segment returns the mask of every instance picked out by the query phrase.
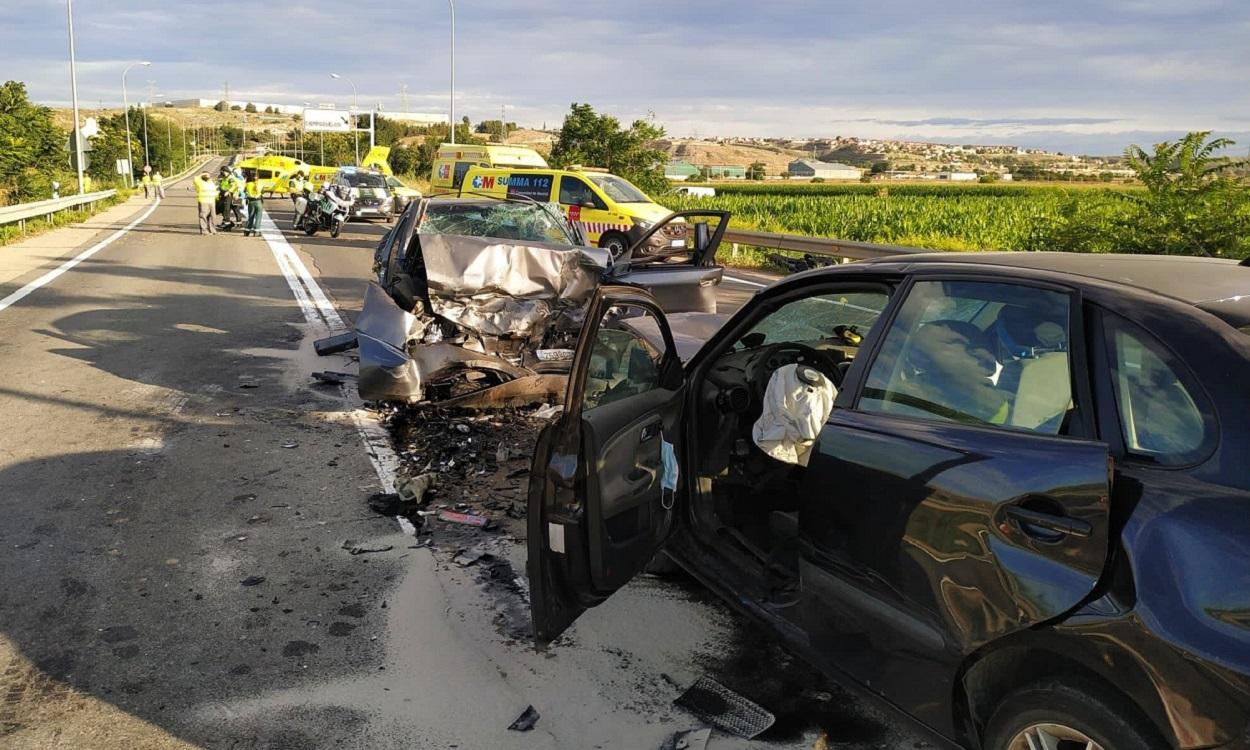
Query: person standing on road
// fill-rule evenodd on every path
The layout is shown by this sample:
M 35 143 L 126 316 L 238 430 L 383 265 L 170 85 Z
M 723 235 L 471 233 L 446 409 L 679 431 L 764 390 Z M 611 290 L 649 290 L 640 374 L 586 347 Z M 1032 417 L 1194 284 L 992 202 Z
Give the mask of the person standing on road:
M 163 187 L 163 177 L 159 171 L 159 168 L 152 173 L 151 182 L 156 196 L 161 199 L 165 199 L 165 193 Z
M 301 218 L 307 206 L 309 185 L 302 170 L 296 172 L 288 181 L 287 187 L 289 196 L 292 200 L 294 211 L 293 225 L 295 229 L 300 229 Z
M 200 234 L 215 234 L 217 230 L 214 224 L 213 207 L 217 192 L 217 185 L 211 180 L 208 172 L 204 171 L 194 179 L 193 185 L 196 195 L 199 226 Z
M 244 188 L 247 205 L 247 222 L 245 227 L 244 236 L 260 236 L 259 225 L 263 207 L 261 189 L 255 169 L 246 173 L 246 180 Z
M 220 168 L 217 186 L 219 194 L 219 213 L 221 217 L 220 229 L 229 230 L 233 228 L 235 224 L 230 217 L 233 208 L 237 214 L 234 204 L 237 189 L 234 183 L 234 179 L 228 167 Z
M 146 169 L 140 181 L 141 183 L 145 199 L 149 199 L 152 182 L 152 179 L 149 172 Z

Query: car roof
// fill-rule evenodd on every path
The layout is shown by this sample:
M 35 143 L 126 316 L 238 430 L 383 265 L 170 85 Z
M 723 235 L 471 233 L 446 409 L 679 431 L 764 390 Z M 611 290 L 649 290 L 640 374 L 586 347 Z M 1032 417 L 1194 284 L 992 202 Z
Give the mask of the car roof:
M 1250 267 L 1228 259 L 1186 256 L 1070 253 L 1064 252 L 966 252 L 962 253 L 921 253 L 870 259 L 862 263 L 901 263 L 905 264 L 962 263 L 1056 272 L 1135 287 L 1171 297 L 1195 305 L 1244 297 L 1250 305 Z

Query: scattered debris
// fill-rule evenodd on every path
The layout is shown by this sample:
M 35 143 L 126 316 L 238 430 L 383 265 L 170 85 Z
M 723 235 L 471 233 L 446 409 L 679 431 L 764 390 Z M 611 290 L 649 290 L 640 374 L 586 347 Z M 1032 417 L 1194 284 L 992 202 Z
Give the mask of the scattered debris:
M 396 516 L 401 514 L 405 511 L 404 504 L 397 493 L 375 493 L 368 498 L 368 504 L 371 510 L 381 515 L 392 516 Z
M 281 447 L 287 449 L 292 449 L 298 447 L 299 443 L 295 441 L 289 440 L 283 443 L 282 443 Z
M 505 514 L 510 518 L 521 520 L 525 519 L 527 516 L 527 510 L 525 506 L 512 502 L 505 511 Z
M 354 331 L 316 340 L 314 343 L 314 349 L 318 355 L 323 356 L 342 352 L 357 346 L 358 342 Z
M 551 404 L 540 407 L 529 415 L 533 418 L 543 420 L 550 420 L 562 413 L 564 408 L 563 404 Z
M 396 483 L 396 489 L 399 500 L 405 503 L 411 503 L 420 504 L 424 501 L 426 493 L 435 486 L 435 475 L 431 473 L 424 473 L 413 477 L 401 477 Z
M 518 731 L 528 731 L 532 730 L 539 720 L 540 716 L 533 706 L 529 705 L 508 727 L 509 730 Z
M 384 552 L 389 551 L 393 549 L 393 545 L 387 544 L 377 544 L 373 545 L 359 544 L 351 540 L 347 540 L 342 543 L 342 548 L 348 551 L 353 556 L 357 555 Z
M 356 376 L 350 373 L 339 372 L 335 371 L 318 371 L 311 374 L 312 378 L 320 383 L 335 385 L 341 384 L 348 380 L 356 378 Z
M 249 381 L 244 381 L 239 383 L 238 387 L 242 389 L 254 389 L 259 387 L 259 383 L 255 381 Z
M 240 581 L 241 586 L 249 587 L 257 585 L 265 581 L 267 577 L 253 575 L 245 578 Z
M 752 739 L 771 727 L 775 721 L 773 714 L 707 676 L 702 676 L 675 700 L 674 704 L 687 710 L 713 726 L 735 736 Z
M 466 513 L 443 510 L 438 513 L 438 518 L 443 521 L 463 525 L 483 528 L 487 528 L 490 522 L 489 518 L 482 516 Z
M 453 562 L 461 567 L 468 567 L 481 560 L 492 558 L 492 554 L 481 549 L 476 549 L 472 550 L 462 550 L 453 558 Z
M 711 728 L 702 728 L 676 733 L 665 743 L 660 750 L 706 750 L 711 734 Z

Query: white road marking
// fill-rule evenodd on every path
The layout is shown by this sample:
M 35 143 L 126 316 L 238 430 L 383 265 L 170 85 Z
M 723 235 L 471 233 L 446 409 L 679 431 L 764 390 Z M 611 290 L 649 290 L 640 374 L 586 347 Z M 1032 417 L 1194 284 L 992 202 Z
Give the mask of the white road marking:
M 768 286 L 768 284 L 753 281 L 731 276 L 725 275 L 722 280 L 739 283 L 760 288 Z
M 36 290 L 48 284 L 80 263 L 94 255 L 123 236 L 136 226 L 148 218 L 162 202 L 159 197 L 154 199 L 152 205 L 135 220 L 56 268 L 46 273 L 0 300 L 0 312 L 23 299 Z
M 261 219 L 261 235 L 267 242 L 306 320 L 316 331 L 328 333 L 343 331 L 348 328 L 340 315 L 267 212 Z M 370 462 L 374 469 L 383 492 L 394 493 L 400 460 L 391 446 L 389 435 L 374 415 L 361 408 L 353 408 L 351 415 Z M 415 536 L 415 529 L 406 518 L 397 517 L 401 530 Z M 344 384 L 341 389 L 344 401 L 350 405 L 356 402 Z

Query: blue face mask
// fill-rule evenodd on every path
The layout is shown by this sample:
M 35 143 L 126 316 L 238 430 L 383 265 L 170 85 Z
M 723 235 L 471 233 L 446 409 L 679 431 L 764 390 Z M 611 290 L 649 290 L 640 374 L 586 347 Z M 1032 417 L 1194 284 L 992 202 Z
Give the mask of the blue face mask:
M 679 469 L 674 445 L 666 440 L 661 435 L 661 455 L 663 471 L 661 481 L 663 497 L 661 502 L 666 510 L 672 508 L 679 477 Z

